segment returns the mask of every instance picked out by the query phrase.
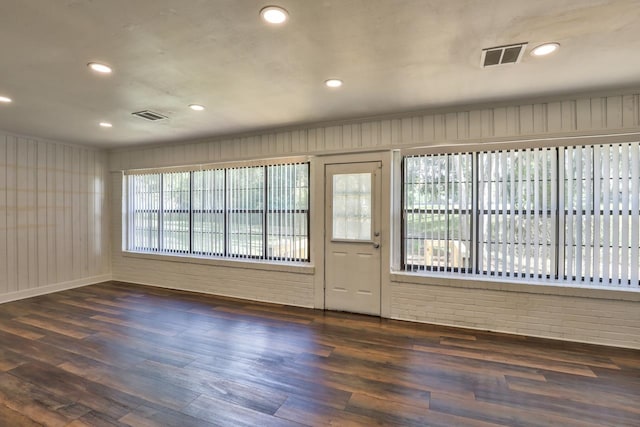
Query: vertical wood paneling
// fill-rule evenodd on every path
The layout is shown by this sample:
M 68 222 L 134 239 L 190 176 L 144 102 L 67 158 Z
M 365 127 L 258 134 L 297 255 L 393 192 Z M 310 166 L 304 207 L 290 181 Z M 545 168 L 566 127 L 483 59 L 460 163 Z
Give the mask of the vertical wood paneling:
M 474 110 L 469 112 L 469 137 L 473 139 L 480 139 L 482 136 L 482 124 L 483 126 L 482 117 L 482 110 Z
M 465 140 L 469 138 L 469 112 L 459 112 L 457 115 L 457 134 L 459 140 Z
M 577 130 L 582 131 L 591 129 L 592 125 L 591 99 L 581 99 L 576 101 L 576 122 Z
M 392 146 L 396 146 L 403 143 L 404 138 L 402 132 L 402 119 L 393 119 L 391 122 L 391 138 L 390 142 Z
M 308 145 L 307 130 L 297 130 L 293 132 L 292 139 L 292 148 L 293 152 L 298 153 L 304 153 L 308 152 Z
M 106 217 L 104 209 L 105 187 L 94 185 L 100 181 L 104 182 L 107 158 L 105 154 L 91 149 L 39 141 L 0 133 L 0 296 L 17 292 L 28 292 L 39 288 L 106 274 L 110 272 L 110 263 L 103 260 L 110 260 L 107 225 L 103 221 Z M 96 249 L 95 243 L 98 239 L 103 245 Z
M 16 196 L 16 228 L 17 250 L 17 290 L 29 289 L 29 274 L 28 231 L 28 212 L 29 208 L 28 201 L 28 184 L 27 180 L 28 174 L 28 142 L 23 138 L 17 138 L 16 143 L 17 158 L 16 165 L 16 185 L 17 189 Z
M 56 169 L 56 146 L 53 144 L 40 144 L 46 146 L 47 151 L 46 164 L 47 179 L 46 186 L 46 203 L 47 229 L 47 272 L 45 282 L 48 280 L 57 281 L 56 243 L 56 214 L 58 209 L 57 202 L 57 188 L 56 184 L 58 171 Z
M 0 134 L 0 294 L 8 292 L 7 261 L 7 216 L 8 212 L 7 199 L 7 180 L 8 168 L 7 145 L 7 139 L 5 135 Z
M 415 117 L 412 117 L 411 121 L 412 143 L 421 143 L 425 140 L 424 136 L 424 132 L 423 125 L 424 124 L 423 117 L 419 116 Z
M 607 128 L 614 129 L 619 129 L 623 127 L 623 115 L 622 100 L 622 96 L 611 96 L 607 97 L 607 101 L 606 105 L 607 109 L 606 114 L 606 124 Z
M 37 175 L 37 145 L 33 140 L 27 140 L 27 163 L 26 167 L 27 183 L 27 208 L 26 212 L 27 218 L 27 228 L 24 233 L 28 243 L 28 279 L 26 283 L 25 289 L 27 289 L 38 286 L 38 282 L 37 235 L 38 231 L 37 222 L 37 183 L 36 179 Z
M 548 119 L 548 113 L 547 104 L 534 104 L 534 133 L 539 134 L 544 134 L 549 132 Z
M 6 272 L 7 278 L 7 292 L 14 292 L 18 290 L 18 255 L 18 250 L 17 246 L 18 242 L 17 233 L 17 180 L 17 149 L 16 138 L 8 135 L 7 140 L 7 241 L 7 268 Z
M 529 135 L 534 133 L 533 107 L 533 105 L 521 105 L 518 110 L 519 117 L 518 117 L 520 129 L 520 133 L 523 135 Z
M 576 130 L 576 105 L 575 101 L 572 100 L 568 101 L 563 101 L 561 105 L 562 117 L 562 132 L 571 132 Z
M 391 144 L 392 138 L 391 121 L 389 120 L 382 120 L 380 123 L 380 134 L 379 145 Z
M 493 135 L 497 137 L 504 137 L 509 135 L 508 127 L 507 108 L 501 107 L 493 110 Z
M 55 222 L 56 236 L 55 234 L 56 248 L 55 254 L 56 260 L 56 282 L 62 282 L 66 280 L 65 278 L 67 267 L 65 264 L 65 258 L 68 258 L 68 254 L 65 254 L 65 231 L 64 227 L 65 221 L 65 190 L 64 186 L 65 174 L 65 157 L 64 146 L 56 145 L 55 154 L 55 168 L 56 174 L 55 201 L 56 209 Z
M 482 133 L 481 137 L 486 138 L 493 137 L 495 134 L 494 110 L 490 109 L 485 109 L 481 111 L 482 121 Z
M 520 123 L 520 110 L 519 106 L 511 106 L 506 109 L 507 136 L 512 135 L 522 135 Z
M 120 170 L 211 162 L 261 158 L 293 154 L 317 154 L 336 151 L 347 151 L 365 148 L 387 148 L 469 140 L 485 140 L 490 143 L 493 138 L 516 138 L 522 136 L 551 134 L 555 136 L 577 132 L 605 132 L 609 129 L 630 129 L 640 127 L 640 94 L 630 93 L 625 95 L 586 97 L 545 103 L 510 105 L 491 108 L 476 109 L 427 114 L 409 114 L 399 118 L 374 120 L 269 133 L 247 137 L 228 138 L 194 144 L 176 144 L 151 148 L 134 148 L 110 152 L 110 170 Z
M 37 148 L 37 165 L 36 169 L 37 181 L 36 187 L 37 193 L 37 205 L 36 209 L 37 215 L 37 251 L 38 279 L 37 286 L 40 287 L 46 285 L 46 281 L 48 268 L 48 231 L 47 224 L 48 220 L 47 215 L 47 180 L 48 176 L 47 161 L 47 144 L 36 144 Z
M 413 130 L 413 125 L 411 117 L 408 117 L 400 119 L 400 125 L 401 129 L 400 132 L 402 136 L 401 141 L 403 143 L 410 143 L 415 142 L 416 139 Z
M 437 142 L 441 141 L 446 140 L 446 131 L 445 114 L 436 114 L 434 117 L 434 141 Z
M 638 118 L 637 109 L 638 95 L 627 95 L 623 97 L 622 106 L 623 111 L 622 118 L 622 124 L 624 128 L 629 128 L 638 126 Z
M 559 133 L 562 129 L 562 106 L 561 102 L 553 102 L 546 104 L 547 110 L 547 128 L 549 132 L 554 133 Z
M 458 133 L 458 117 L 457 113 L 449 113 L 444 116 L 445 124 L 445 140 L 454 141 L 459 140 Z
M 435 126 L 435 116 L 431 115 L 424 115 L 423 118 L 423 139 L 426 143 L 434 141 L 436 137 Z

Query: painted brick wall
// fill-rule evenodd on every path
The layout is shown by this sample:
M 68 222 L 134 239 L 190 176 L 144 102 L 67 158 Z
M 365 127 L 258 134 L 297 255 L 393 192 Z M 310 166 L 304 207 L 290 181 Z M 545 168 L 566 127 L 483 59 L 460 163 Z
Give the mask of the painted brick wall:
M 635 348 L 640 348 L 640 303 L 633 301 L 625 301 L 583 297 L 537 294 L 516 292 L 404 283 L 395 282 L 391 284 L 391 317 L 397 319 L 456 326 L 534 336 Z

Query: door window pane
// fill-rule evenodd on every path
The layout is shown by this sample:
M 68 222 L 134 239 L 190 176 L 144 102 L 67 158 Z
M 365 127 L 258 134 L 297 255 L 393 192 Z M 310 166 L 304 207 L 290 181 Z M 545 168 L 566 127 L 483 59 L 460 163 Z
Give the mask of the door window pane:
M 332 237 L 335 239 L 358 240 L 371 241 L 372 214 L 372 173 L 358 173 L 356 174 L 339 174 L 333 175 L 333 226 Z

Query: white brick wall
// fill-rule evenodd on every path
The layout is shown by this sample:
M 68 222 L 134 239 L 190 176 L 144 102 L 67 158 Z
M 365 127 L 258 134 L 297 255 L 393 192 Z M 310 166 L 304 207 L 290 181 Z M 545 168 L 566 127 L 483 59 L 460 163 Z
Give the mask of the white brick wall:
M 461 287 L 391 282 L 391 317 L 397 319 L 463 327 L 541 337 L 635 348 L 640 348 L 640 302 L 585 297 L 552 295 Z

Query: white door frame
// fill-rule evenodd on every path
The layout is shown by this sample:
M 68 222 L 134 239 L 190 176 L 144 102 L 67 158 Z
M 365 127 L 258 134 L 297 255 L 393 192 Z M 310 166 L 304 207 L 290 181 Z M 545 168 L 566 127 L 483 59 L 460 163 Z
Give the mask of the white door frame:
M 314 292 L 314 307 L 318 309 L 325 309 L 325 240 L 324 236 L 325 228 L 325 211 L 324 198 L 326 193 L 325 178 L 325 165 L 329 164 L 350 163 L 357 163 L 375 161 L 382 161 L 380 185 L 381 199 L 380 229 L 381 233 L 380 238 L 381 294 L 381 317 L 390 317 L 390 279 L 391 235 L 393 231 L 390 226 L 391 222 L 391 180 L 393 152 L 389 150 L 380 150 L 357 153 L 322 155 L 314 157 L 312 161 L 312 180 L 311 184 L 313 196 L 311 200 L 312 250 L 312 256 L 315 261 Z

